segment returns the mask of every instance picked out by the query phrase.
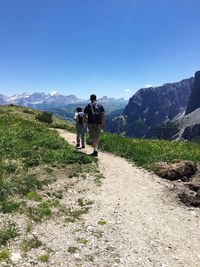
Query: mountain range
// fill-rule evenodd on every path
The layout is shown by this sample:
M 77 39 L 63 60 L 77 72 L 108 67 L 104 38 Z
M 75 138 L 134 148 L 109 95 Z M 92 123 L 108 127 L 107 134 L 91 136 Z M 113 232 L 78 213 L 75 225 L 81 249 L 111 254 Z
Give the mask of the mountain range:
M 150 138 L 173 139 L 178 140 L 193 139 L 200 135 L 200 70 L 194 75 L 196 76 L 173 83 L 168 83 L 158 87 L 143 88 L 139 90 L 130 98 L 128 103 L 122 113 L 115 116 L 108 122 L 108 130 L 113 133 L 121 134 L 125 136 L 145 138 Z
M 78 98 L 74 95 L 62 95 L 54 91 L 53 93 L 47 94 L 38 92 L 18 94 L 10 96 L 0 95 L 0 105 L 10 105 L 8 104 L 18 105 L 51 112 L 53 114 L 65 119 L 72 120 L 76 107 L 79 106 L 83 108 L 90 101 L 88 100 Z M 129 101 L 122 98 L 117 98 L 104 96 L 100 98 L 97 101 L 103 104 L 106 110 L 107 114 L 109 114 L 113 111 L 118 110 L 123 110 Z
M 107 115 L 107 131 L 126 136 L 144 138 L 156 138 L 165 139 L 184 140 L 186 139 L 191 140 L 200 137 L 200 71 L 197 71 L 195 76 L 178 82 L 171 83 L 167 83 L 161 86 L 156 87 L 142 88 L 135 93 L 129 100 L 110 98 L 105 96 L 97 100 L 104 105 Z M 0 105 L 4 105 L 13 104 L 48 111 L 55 115 L 65 119 L 72 120 L 74 112 L 77 106 L 83 107 L 87 104 L 88 100 L 80 99 L 73 95 L 64 96 L 54 92 L 48 94 L 35 92 L 33 93 L 26 93 L 9 96 L 0 95 Z
M 60 108 L 64 107 L 68 104 L 75 103 L 81 101 L 74 95 L 69 95 L 67 96 L 61 95 L 55 92 L 53 92 L 50 94 L 35 92 L 33 93 L 26 93 L 9 96 L 0 95 L 0 104 L 3 105 L 8 104 L 12 104 L 24 106 L 34 108 L 41 109 L 45 108 L 60 107 Z

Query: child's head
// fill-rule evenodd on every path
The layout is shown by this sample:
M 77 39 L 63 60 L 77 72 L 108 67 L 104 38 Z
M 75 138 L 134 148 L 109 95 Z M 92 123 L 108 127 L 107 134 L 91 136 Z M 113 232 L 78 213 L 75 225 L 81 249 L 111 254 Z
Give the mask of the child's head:
M 78 112 L 82 112 L 82 108 L 81 107 L 77 107 L 76 111 Z

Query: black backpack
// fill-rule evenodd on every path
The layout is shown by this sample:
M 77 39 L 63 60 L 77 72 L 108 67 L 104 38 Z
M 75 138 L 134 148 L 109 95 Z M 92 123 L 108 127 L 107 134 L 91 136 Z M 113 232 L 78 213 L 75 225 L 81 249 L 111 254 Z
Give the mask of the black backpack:
M 99 121 L 100 119 L 101 121 L 101 116 L 102 112 L 99 104 L 97 103 L 93 103 L 89 104 L 89 107 L 91 111 L 92 120 L 94 123 L 98 123 Z
M 83 114 L 78 114 L 78 123 L 81 125 L 83 125 Z

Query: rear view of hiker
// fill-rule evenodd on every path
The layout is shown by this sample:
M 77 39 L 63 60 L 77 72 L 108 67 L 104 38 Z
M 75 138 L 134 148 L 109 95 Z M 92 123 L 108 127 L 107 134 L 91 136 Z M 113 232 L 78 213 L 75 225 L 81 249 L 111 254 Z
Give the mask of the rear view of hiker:
M 88 127 L 90 136 L 94 150 L 91 156 L 97 157 L 98 155 L 98 151 L 99 139 L 101 131 L 101 128 L 105 128 L 105 112 L 103 106 L 97 102 L 97 98 L 94 94 L 90 96 L 90 100 L 91 102 L 85 107 L 84 112 L 85 115 L 84 118 L 88 123 Z
M 78 149 L 79 147 L 85 148 L 85 144 L 86 144 L 86 131 L 87 131 L 86 126 L 84 123 L 84 114 L 81 107 L 77 107 L 75 115 L 74 115 L 74 120 L 76 120 L 76 133 L 77 133 L 77 136 L 76 136 L 76 142 L 78 142 L 76 143 L 76 146 Z M 80 147 L 80 144 L 81 144 L 81 147 Z

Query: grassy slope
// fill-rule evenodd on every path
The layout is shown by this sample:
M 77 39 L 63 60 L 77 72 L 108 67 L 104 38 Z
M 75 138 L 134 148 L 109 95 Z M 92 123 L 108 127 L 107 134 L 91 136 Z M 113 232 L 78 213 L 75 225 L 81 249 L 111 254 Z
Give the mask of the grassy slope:
M 196 162 L 200 162 L 200 145 L 188 142 L 182 143 L 184 142 L 177 142 L 157 140 L 152 140 L 131 138 L 127 138 L 119 136 L 106 133 L 101 136 L 101 147 L 102 149 L 113 153 L 120 156 L 124 157 L 133 161 L 138 165 L 148 168 L 152 167 L 153 163 L 157 162 L 166 161 L 177 159 L 183 159 L 192 160 Z
M 53 123 L 49 125 L 35 120 L 35 115 L 40 111 L 35 111 L 30 109 L 17 107 L 5 106 L 7 107 L 0 107 L 0 214 L 12 213 L 13 222 L 5 220 L 5 224 L 0 221 L 0 262 L 5 260 L 9 262 L 9 252 L 8 248 L 10 240 L 21 234 L 15 222 L 15 214 L 19 212 L 21 213 L 20 217 L 26 218 L 27 226 L 27 231 L 31 232 L 30 221 L 37 223 L 53 216 L 61 215 L 66 217 L 66 222 L 73 222 L 79 219 L 83 213 L 87 213 L 89 208 L 83 203 L 83 199 L 78 199 L 79 207 L 73 208 L 62 206 L 60 200 L 65 192 L 63 191 L 48 191 L 48 183 L 52 182 L 52 172 L 55 168 L 56 171 L 65 172 L 65 177 L 70 178 L 80 174 L 81 170 L 89 172 L 96 167 L 92 163 L 94 159 L 76 151 L 60 137 L 56 131 L 50 129 L 48 127 L 63 128 L 74 132 L 74 126 L 69 124 L 65 121 L 53 117 Z M 184 159 L 188 159 L 200 162 L 200 146 L 190 143 L 178 143 L 166 141 L 137 139 L 125 138 L 120 136 L 104 133 L 101 137 L 101 148 L 105 150 L 134 161 L 138 165 L 148 168 L 150 168 L 154 162 L 170 160 L 179 158 Z M 35 247 L 35 243 L 38 243 L 37 236 L 23 244 L 28 250 Z M 67 172 L 66 166 L 70 167 L 70 173 Z M 97 172 L 96 180 L 101 176 Z M 48 199 L 45 195 L 51 196 L 49 200 Z M 35 204 L 30 206 L 30 201 Z
M 0 170 L 2 187 L 1 192 L 5 191 L 3 195 L 9 195 L 4 187 L 8 186 L 4 182 L 14 175 L 25 177 L 30 168 L 41 165 L 58 166 L 62 166 L 79 163 L 82 164 L 87 163 L 91 163 L 92 159 L 82 154 L 75 151 L 63 140 L 59 137 L 57 132 L 48 129 L 48 127 L 63 128 L 74 132 L 74 126 L 64 121 L 57 118 L 53 118 L 53 123 L 49 125 L 35 121 L 35 115 L 39 111 L 23 108 L 6 106 L 8 107 L 0 107 L 0 158 L 1 156 Z M 137 165 L 152 169 L 151 168 L 155 162 L 166 161 L 176 159 L 185 159 L 192 160 L 196 162 L 200 162 L 200 146 L 192 143 L 179 143 L 167 141 L 126 138 L 117 135 L 113 135 L 108 133 L 101 134 L 101 148 L 105 150 L 134 161 Z
M 45 123 L 38 122 L 35 117 L 39 111 L 25 108 L 10 106 L 0 107 L 0 214 L 1 218 L 0 223 L 0 266 L 10 266 L 11 261 L 10 259 L 12 251 L 20 251 L 24 262 L 33 257 L 28 254 L 30 250 L 35 250 L 35 256 L 38 261 L 46 263 L 49 259 L 51 250 L 48 245 L 40 241 L 39 237 L 33 233 L 34 227 L 46 220 L 54 220 L 59 217 L 62 224 L 73 223 L 81 219 L 82 214 L 87 214 L 93 202 L 77 195 L 74 199 L 68 198 L 68 188 L 80 179 L 85 179 L 87 174 L 92 172 L 93 181 L 99 186 L 100 180 L 95 181 L 100 175 L 95 165 L 96 160 L 78 151 L 72 147 L 63 139 L 59 136 L 58 132 L 48 128 L 51 127 L 62 128 L 74 131 L 74 126 L 70 125 L 64 121 L 53 117 L 53 123 L 49 125 Z M 63 188 L 55 186 L 61 176 Z M 40 246 L 45 254 L 40 254 Z M 69 178 L 75 178 L 71 183 Z
M 47 124 L 41 123 L 35 120 L 35 115 L 38 111 L 29 110 L 18 107 L 0 107 L 0 212 L 6 213 L 20 210 L 22 213 L 23 199 L 31 192 L 36 191 L 49 182 L 45 178 L 42 182 L 39 178 L 41 173 L 46 170 L 46 175 L 42 176 L 48 177 L 49 168 L 63 168 L 70 165 L 80 165 L 89 164 L 93 162 L 92 158 L 76 151 L 60 137 L 58 133 L 55 131 L 48 129 Z M 65 122 L 61 122 L 57 119 L 55 117 L 52 125 L 73 130 L 73 128 Z M 37 171 L 34 172 L 34 168 L 38 168 Z M 24 208 L 23 206 L 23 211 L 28 211 Z

